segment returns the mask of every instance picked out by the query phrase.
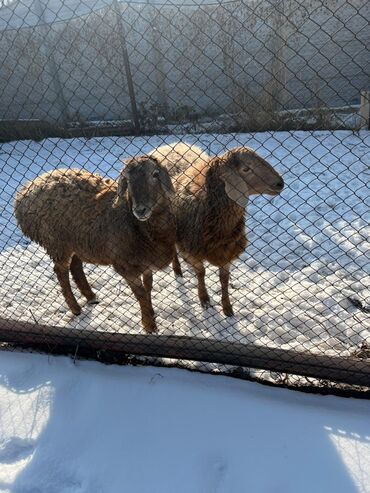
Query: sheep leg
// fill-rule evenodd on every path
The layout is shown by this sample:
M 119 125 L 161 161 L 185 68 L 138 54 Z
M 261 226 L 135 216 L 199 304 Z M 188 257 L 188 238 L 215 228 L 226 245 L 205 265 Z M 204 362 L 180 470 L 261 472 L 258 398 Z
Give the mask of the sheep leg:
M 232 306 L 229 297 L 228 286 L 229 288 L 230 270 L 229 265 L 222 267 L 220 267 L 219 271 L 219 275 L 221 286 L 221 292 L 222 306 L 224 314 L 228 317 L 234 315 Z
M 82 295 L 86 297 L 88 303 L 92 304 L 97 303 L 97 299 L 88 282 L 85 275 L 82 262 L 78 256 L 74 255 L 71 262 L 70 269 L 73 278 L 76 284 Z
M 196 274 L 198 283 L 198 295 L 202 308 L 206 309 L 212 306 L 206 287 L 205 282 L 205 268 L 203 262 L 197 260 L 191 257 L 187 257 L 185 260 L 191 264 Z
M 142 318 L 142 322 L 144 329 L 147 333 L 152 333 L 156 331 L 157 327 L 155 322 L 154 313 L 150 297 L 140 278 L 141 277 L 131 278 L 124 276 L 126 280 L 140 305 Z
M 177 253 L 175 253 L 172 262 L 172 266 L 174 273 L 176 277 L 183 277 L 183 275 L 181 267 Z
M 59 263 L 55 263 L 54 267 L 54 271 L 56 274 L 60 285 L 62 290 L 62 293 L 68 306 L 74 315 L 78 315 L 81 313 L 81 309 L 72 291 L 69 278 L 69 266 Z
M 153 275 L 151 270 L 146 270 L 143 274 L 143 283 L 144 287 L 146 290 L 147 291 L 150 302 L 152 305 L 151 290 L 152 292 L 153 280 Z

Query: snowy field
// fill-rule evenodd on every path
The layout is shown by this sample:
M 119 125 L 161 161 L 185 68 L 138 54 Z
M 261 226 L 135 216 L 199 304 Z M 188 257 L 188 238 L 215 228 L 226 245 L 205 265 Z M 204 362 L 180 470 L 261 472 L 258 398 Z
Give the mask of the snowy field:
M 190 270 L 185 270 L 185 281 L 176 281 L 170 269 L 155 274 L 153 301 L 160 333 L 204 336 L 283 347 L 348 354 L 365 342 L 370 343 L 370 316 L 350 304 L 348 297 L 356 298 L 365 304 L 370 304 L 370 132 L 335 131 L 297 132 L 183 136 L 124 137 L 62 140 L 48 139 L 41 142 L 21 141 L 0 145 L 0 177 L 1 187 L 0 210 L 0 315 L 6 317 L 70 327 L 74 329 L 87 327 L 102 330 L 141 332 L 139 307 L 125 283 L 109 268 L 88 266 L 87 274 L 101 302 L 94 306 L 84 306 L 82 316 L 72 317 L 63 303 L 50 261 L 42 249 L 29 243 L 16 227 L 12 214 L 12 203 L 15 191 L 21 184 L 45 171 L 59 167 L 80 167 L 115 178 L 121 168 L 120 159 L 144 153 L 162 144 L 182 140 L 199 145 L 211 154 L 218 154 L 236 146 L 246 145 L 258 150 L 283 176 L 287 186 L 281 195 L 272 199 L 266 196 L 252 197 L 247 210 L 247 226 L 249 245 L 244 255 L 233 266 L 231 297 L 234 305 L 235 317 L 226 320 L 221 311 L 218 277 L 215 269 L 209 269 L 206 281 L 215 306 L 204 312 L 197 301 L 195 280 Z
M 308 395 L 228 378 L 197 374 L 175 369 L 106 366 L 92 362 L 77 362 L 75 366 L 71 359 L 32 354 L 2 353 L 0 360 L 0 493 L 315 493 L 370 493 L 370 401 Z

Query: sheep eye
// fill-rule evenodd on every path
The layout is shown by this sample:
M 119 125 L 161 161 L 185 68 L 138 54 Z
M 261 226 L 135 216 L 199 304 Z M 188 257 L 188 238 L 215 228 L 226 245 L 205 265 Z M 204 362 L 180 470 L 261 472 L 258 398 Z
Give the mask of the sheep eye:
M 157 170 L 155 170 L 152 175 L 154 179 L 155 178 L 158 178 L 159 176 L 159 171 Z

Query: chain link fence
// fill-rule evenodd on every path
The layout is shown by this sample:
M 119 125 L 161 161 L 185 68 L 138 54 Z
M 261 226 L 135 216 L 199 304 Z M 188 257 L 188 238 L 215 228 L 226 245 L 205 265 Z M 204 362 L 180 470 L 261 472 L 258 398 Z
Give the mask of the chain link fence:
M 369 3 L 365 0 L 158 1 L 0 0 L 0 125 L 1 235 L 0 338 L 5 348 L 24 346 L 55 352 L 92 356 L 103 361 L 143 361 L 254 377 L 277 382 L 330 386 L 330 381 L 370 388 L 370 262 Z M 16 212 L 14 216 L 14 200 L 19 189 Z

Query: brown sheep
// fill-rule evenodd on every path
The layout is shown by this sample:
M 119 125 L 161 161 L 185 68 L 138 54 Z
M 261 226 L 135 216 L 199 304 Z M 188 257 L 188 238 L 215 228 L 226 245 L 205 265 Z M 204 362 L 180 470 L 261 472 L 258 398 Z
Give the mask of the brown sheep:
M 64 297 L 73 314 L 77 315 L 82 312 L 71 289 L 69 275 L 70 271 L 80 291 L 91 304 L 97 301 L 83 271 L 83 262 L 101 265 L 112 265 L 118 274 L 124 277 L 140 304 L 143 326 L 146 332 L 154 332 L 156 327 L 151 298 L 152 280 L 152 271 L 164 268 L 169 265 L 175 253 L 176 224 L 171 202 L 174 191 L 168 172 L 153 158 L 145 156 L 128 160 L 117 182 L 82 170 L 60 169 L 46 173 L 25 185 L 17 194 L 15 202 L 15 215 L 21 229 L 25 235 L 45 248 L 54 263 L 54 270 L 61 286 Z
M 205 286 L 205 261 L 218 267 L 221 286 L 223 312 L 227 316 L 233 316 L 233 311 L 229 296 L 228 289 L 230 274 L 230 264 L 242 254 L 247 245 L 245 229 L 245 209 L 250 195 L 257 194 L 279 195 L 284 186 L 283 178 L 269 164 L 252 149 L 239 147 L 227 152 L 222 156 L 212 158 L 197 147 L 181 143 L 163 146 L 149 153 L 168 169 L 177 192 L 175 201 L 177 228 L 177 248 L 181 255 L 195 270 L 198 282 L 198 294 L 202 307 L 206 308 L 210 306 L 210 299 Z M 181 268 L 176 255 L 173 261 L 173 267 L 176 275 L 182 275 Z

